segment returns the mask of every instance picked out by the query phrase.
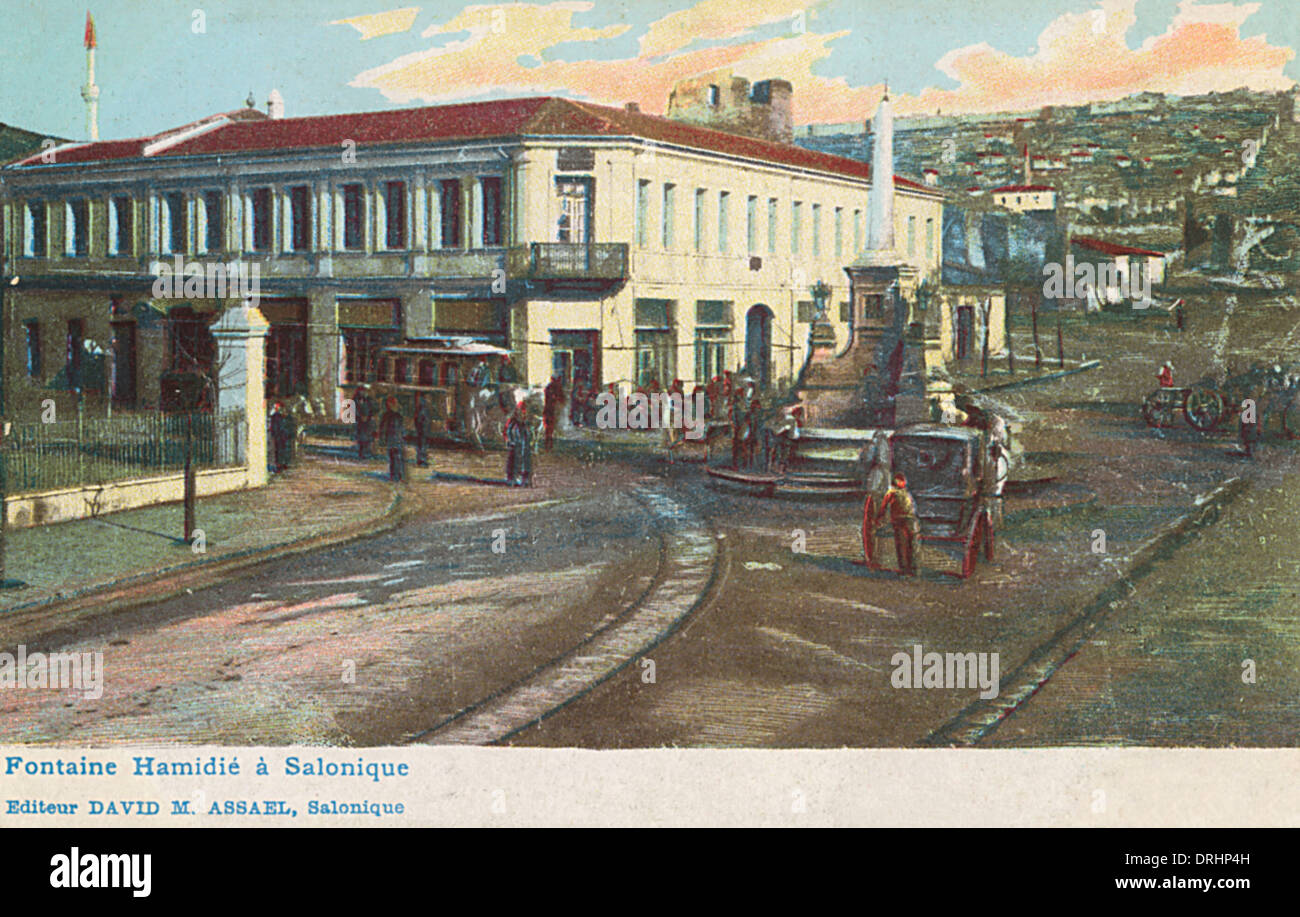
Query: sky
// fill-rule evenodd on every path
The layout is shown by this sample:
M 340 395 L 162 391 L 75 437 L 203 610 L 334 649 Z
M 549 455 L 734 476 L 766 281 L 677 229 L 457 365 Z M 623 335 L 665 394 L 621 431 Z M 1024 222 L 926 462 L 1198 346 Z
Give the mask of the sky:
M 89 0 L 97 31 L 96 81 L 100 87 L 100 135 L 105 139 L 142 136 L 242 105 L 251 91 L 262 109 L 270 89 L 280 90 L 289 116 L 348 112 L 523 95 L 562 95 L 616 106 L 635 100 L 645 112 L 662 113 L 673 82 L 716 69 L 753 79 L 784 78 L 793 83 L 796 124 L 860 121 L 874 112 L 887 80 L 899 114 L 1013 111 L 1118 98 L 1143 90 L 1189 95 L 1245 87 L 1268 92 L 1290 88 L 1300 80 L 1300 0 L 1209 2 L 1188 0 L 558 0 L 554 2 L 483 4 L 381 0 Z M 88 0 L 0 0 L 0 121 L 62 138 L 85 139 L 83 30 Z

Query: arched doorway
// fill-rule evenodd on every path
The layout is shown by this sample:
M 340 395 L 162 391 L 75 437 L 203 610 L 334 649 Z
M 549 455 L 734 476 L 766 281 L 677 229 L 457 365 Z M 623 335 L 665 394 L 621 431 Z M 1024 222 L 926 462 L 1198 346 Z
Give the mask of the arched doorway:
M 745 353 L 745 371 L 756 380 L 760 387 L 767 387 L 770 383 L 772 347 L 772 326 L 773 312 L 766 305 L 757 304 L 748 311 L 746 322 Z

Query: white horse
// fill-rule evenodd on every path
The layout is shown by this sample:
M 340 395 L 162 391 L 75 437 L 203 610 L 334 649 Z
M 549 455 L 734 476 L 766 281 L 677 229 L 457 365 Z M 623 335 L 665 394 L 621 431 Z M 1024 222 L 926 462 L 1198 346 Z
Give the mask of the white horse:
M 515 404 L 523 400 L 527 410 L 530 431 L 534 452 L 540 448 L 544 391 L 540 388 L 509 384 L 502 384 L 494 388 L 483 388 L 472 392 L 465 410 L 465 432 L 480 451 L 484 450 L 484 437 L 498 441 L 503 440 L 505 427 Z

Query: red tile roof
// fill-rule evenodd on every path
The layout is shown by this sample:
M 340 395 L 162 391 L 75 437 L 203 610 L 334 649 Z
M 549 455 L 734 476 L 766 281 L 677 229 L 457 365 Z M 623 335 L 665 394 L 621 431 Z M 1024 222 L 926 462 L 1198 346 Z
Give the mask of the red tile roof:
M 57 151 L 55 161 L 59 164 L 93 162 L 143 157 L 145 146 L 182 134 L 187 131 L 220 121 L 224 119 L 234 124 L 241 123 L 256 123 L 268 120 L 265 114 L 254 109 L 245 108 L 229 112 L 216 114 L 150 136 L 119 140 L 90 142 L 74 145 Z M 37 154 L 12 164 L 16 166 L 43 164 L 42 154 Z
M 1057 190 L 1053 187 L 1044 185 L 1009 185 L 993 189 L 995 193 L 1009 192 L 1014 193 L 1018 192 L 1022 193 L 1027 192 L 1049 192 Z
M 157 155 L 179 156 L 341 147 L 345 139 L 363 145 L 484 140 L 525 136 L 633 137 L 859 179 L 869 179 L 869 166 L 865 162 L 780 143 L 753 138 L 627 110 L 556 97 L 533 97 L 351 114 L 269 119 L 254 111 L 255 119 L 231 113 L 232 123 L 176 144 Z M 59 163 L 86 162 L 141 157 L 145 145 L 165 135 L 87 144 L 60 153 Z M 895 176 L 895 185 L 938 196 L 941 192 L 910 179 Z M 23 164 L 39 164 L 39 160 L 28 159 Z M 172 136 L 183 127 L 165 133 Z
M 1127 246 L 1090 237 L 1075 236 L 1071 239 L 1071 243 L 1082 248 L 1110 255 L 1132 255 L 1164 258 L 1164 253 L 1162 252 Z

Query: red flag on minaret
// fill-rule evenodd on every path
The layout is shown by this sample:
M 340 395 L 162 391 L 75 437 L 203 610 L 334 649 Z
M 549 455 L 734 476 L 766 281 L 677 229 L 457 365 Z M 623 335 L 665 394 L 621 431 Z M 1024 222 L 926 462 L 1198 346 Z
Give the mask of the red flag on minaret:
M 96 34 L 93 19 L 89 11 L 87 11 L 84 39 L 84 45 L 86 49 L 93 49 L 97 47 Z

